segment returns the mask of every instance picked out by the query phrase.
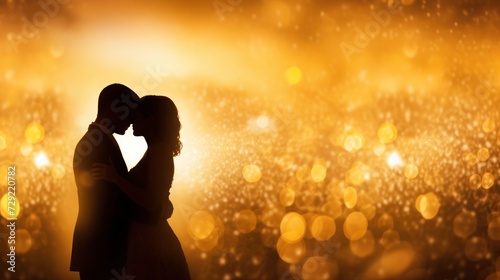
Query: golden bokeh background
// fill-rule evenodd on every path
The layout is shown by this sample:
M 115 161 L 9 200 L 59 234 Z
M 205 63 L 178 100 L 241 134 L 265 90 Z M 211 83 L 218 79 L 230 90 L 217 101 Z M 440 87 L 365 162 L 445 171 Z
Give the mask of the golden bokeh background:
M 323 1 L 315 0 L 222 0 L 180 1 L 0 0 L 0 87 L 0 180 L 1 214 L 0 250 L 2 257 L 0 279 L 78 279 L 78 274 L 68 272 L 73 229 L 78 209 L 72 167 L 73 148 L 96 114 L 98 92 L 106 85 L 120 81 L 139 93 L 169 95 L 178 106 L 183 127 L 180 135 L 185 147 L 176 161 L 176 173 L 171 197 L 176 211 L 170 221 L 183 246 L 193 279 L 500 279 L 500 143 L 499 84 L 500 2 L 491 0 L 424 1 L 410 0 Z M 17 262 L 15 275 L 6 269 L 7 166 L 17 165 Z M 117 138 L 130 169 L 141 158 L 146 143 L 128 133 Z

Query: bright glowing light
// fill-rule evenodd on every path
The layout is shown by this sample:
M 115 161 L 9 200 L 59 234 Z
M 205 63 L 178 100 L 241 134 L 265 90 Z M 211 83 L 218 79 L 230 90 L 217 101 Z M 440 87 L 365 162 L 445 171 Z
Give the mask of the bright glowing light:
M 404 165 L 403 164 L 403 162 L 401 158 L 397 152 L 395 151 L 389 155 L 387 159 L 387 165 L 388 163 L 389 167 L 393 168 Z
M 39 168 L 41 168 L 49 165 L 51 163 L 44 152 L 41 152 L 35 157 L 34 161 L 35 165 Z
M 129 169 L 135 166 L 142 157 L 147 149 L 147 145 L 143 137 L 137 137 L 133 135 L 133 129 L 129 128 L 124 135 L 116 135 L 115 133 L 115 138 L 121 148 L 122 153 L 125 161 Z
M 268 127 L 270 122 L 268 117 L 263 115 L 258 118 L 256 122 L 258 127 L 263 129 Z
M 1 205 L 0 212 L 1 216 L 5 218 L 6 219 L 15 218 L 19 215 L 20 211 L 20 207 L 19 200 L 14 196 L 10 196 L 6 193 L 7 194 L 4 194 L 0 200 L 0 207 Z M 14 202 L 14 204 L 9 204 L 9 201 Z M 11 208 L 10 210 L 14 210 L 13 211 L 9 211 L 9 205 Z M 11 200 L 8 198 L 11 197 Z
M 300 68 L 294 66 L 289 68 L 288 68 L 285 74 L 286 79 L 289 84 L 291 85 L 295 85 L 299 83 L 302 79 L 302 72 L 300 69 Z
M 394 141 L 397 137 L 397 129 L 393 124 L 389 123 L 384 123 L 379 127 L 378 132 L 378 136 L 381 142 L 384 143 L 390 143 Z
M 261 172 L 260 168 L 256 165 L 251 164 L 246 166 L 245 166 L 242 173 L 245 180 L 250 183 L 254 183 L 258 181 L 261 177 Z
M 25 136 L 28 142 L 32 144 L 35 144 L 40 142 L 44 139 L 45 132 L 44 128 L 38 123 L 33 122 L 35 123 L 31 123 L 26 127 L 25 132 Z

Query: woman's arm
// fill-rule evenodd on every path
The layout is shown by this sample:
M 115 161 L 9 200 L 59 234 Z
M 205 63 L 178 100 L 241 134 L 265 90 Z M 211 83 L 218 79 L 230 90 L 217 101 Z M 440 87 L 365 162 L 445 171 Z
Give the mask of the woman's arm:
M 115 184 L 133 201 L 145 209 L 151 212 L 157 211 L 159 206 L 156 202 L 157 198 L 146 190 L 138 187 L 117 173 L 114 167 L 115 166 L 99 163 L 93 165 L 91 172 L 94 179 L 100 180 L 104 180 L 109 181 Z

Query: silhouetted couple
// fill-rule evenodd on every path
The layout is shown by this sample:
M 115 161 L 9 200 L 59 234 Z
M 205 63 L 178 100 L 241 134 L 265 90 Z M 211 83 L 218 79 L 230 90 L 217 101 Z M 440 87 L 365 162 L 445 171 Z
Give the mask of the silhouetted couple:
M 182 146 L 179 135 L 181 126 L 176 105 L 166 96 L 147 96 L 140 98 L 129 88 L 120 84 L 112 84 L 103 89 L 99 97 L 97 118 L 89 127 L 87 132 L 77 144 L 74 157 L 74 173 L 78 192 L 79 212 L 74 232 L 71 265 L 70 271 L 79 271 L 81 280 L 133 279 L 138 280 L 170 279 L 175 280 L 190 279 L 188 266 L 180 243 L 167 221 L 174 209 L 168 197 L 174 174 L 174 164 L 173 157 L 179 154 Z M 144 137 L 149 147 L 137 165 L 128 172 L 122 155 L 113 133 L 123 135 L 132 122 L 134 135 Z

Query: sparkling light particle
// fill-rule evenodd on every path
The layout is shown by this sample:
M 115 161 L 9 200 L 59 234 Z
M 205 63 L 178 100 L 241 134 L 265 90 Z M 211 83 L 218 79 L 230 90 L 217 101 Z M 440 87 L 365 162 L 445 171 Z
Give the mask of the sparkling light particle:
M 264 129 L 268 127 L 270 123 L 270 121 L 268 117 L 263 115 L 263 116 L 258 117 L 256 121 L 258 127 L 262 129 Z
M 482 130 L 486 133 L 490 133 L 494 131 L 496 127 L 495 121 L 493 119 L 489 118 L 485 120 L 482 125 Z
M 422 197 L 420 201 L 420 207 L 419 207 L 421 215 L 426 219 L 433 219 L 437 214 L 439 210 L 440 206 L 439 200 L 436 195 L 432 192 L 429 192 Z
M 38 153 L 34 160 L 35 165 L 39 168 L 41 168 L 49 165 L 51 163 L 44 152 L 39 152 L 41 153 Z
M 481 184 L 481 185 L 484 189 L 488 189 L 492 187 L 494 185 L 495 179 L 494 175 L 488 172 L 485 172 L 482 177 Z
M 295 85 L 299 83 L 302 79 L 302 72 L 299 67 L 294 66 L 289 68 L 288 68 L 285 73 L 285 77 L 287 82 L 291 85 Z
M 471 190 L 475 190 L 481 187 L 482 183 L 482 179 L 480 175 L 478 174 L 474 174 L 469 177 L 469 187 Z
M 295 243 L 301 241 L 304 236 L 306 228 L 306 222 L 303 216 L 298 213 L 294 212 L 288 212 L 283 218 L 280 225 L 281 238 L 288 243 Z
M 401 274 L 407 270 L 414 260 L 416 255 L 415 252 L 410 244 L 403 242 L 399 244 L 392 247 L 387 250 L 375 261 L 370 265 L 365 274 L 367 279 L 405 279 Z M 380 277 L 382 275 L 385 277 Z
M 486 240 L 484 238 L 477 236 L 473 236 L 466 241 L 465 248 L 465 255 L 469 260 L 473 261 L 477 261 L 481 260 L 485 258 L 488 251 L 487 244 Z
M 207 211 L 196 211 L 191 217 L 189 223 L 189 231 L 194 239 L 204 239 L 208 237 L 212 232 L 215 228 L 215 221 L 212 215 Z
M 488 224 L 488 228 L 487 233 L 488 231 L 488 237 L 492 240 L 500 240 L 500 217 L 498 217 L 496 218 L 491 220 Z
M 353 187 L 349 187 L 345 190 L 344 195 L 344 202 L 347 208 L 352 209 L 356 205 L 357 201 L 357 191 Z
M 31 248 L 33 244 L 33 241 L 29 232 L 25 229 L 17 229 L 16 232 L 16 244 L 15 242 L 16 253 L 23 254 L 27 253 Z
M 456 235 L 462 238 L 466 238 L 473 234 L 476 230 L 477 226 L 477 220 L 475 212 L 469 211 L 464 211 L 456 216 L 453 222 L 453 228 L 455 235 Z
M 483 162 L 488 160 L 490 156 L 490 153 L 488 149 L 486 148 L 480 148 L 477 153 L 477 158 L 478 160 Z
M 256 226 L 257 222 L 257 218 L 254 212 L 248 209 L 239 212 L 235 214 L 234 221 L 234 223 L 237 229 L 242 233 L 248 233 L 254 230 Z
M 338 279 L 339 273 L 339 268 L 337 262 L 334 260 L 325 260 L 325 258 L 321 256 L 312 256 L 307 259 L 304 263 L 302 267 L 302 276 L 304 280 L 317 280 Z
M 260 168 L 256 165 L 250 164 L 251 165 L 246 165 L 243 169 L 242 173 L 245 180 L 249 183 L 254 183 L 259 181 L 261 177 L 261 172 Z
M 347 133 L 344 136 L 343 142 L 343 146 L 345 150 L 351 153 L 355 153 L 361 149 L 363 147 L 364 143 L 364 139 L 362 135 L 358 132 L 354 130 L 352 130 Z
M 391 215 L 385 213 L 381 215 L 378 220 L 377 223 L 378 228 L 382 231 L 384 231 L 395 228 L 394 227 L 394 221 Z
M 276 245 L 276 249 L 281 259 L 285 262 L 291 264 L 295 264 L 300 262 L 306 255 L 306 244 L 302 239 L 294 243 L 290 243 L 285 241 L 281 236 Z
M 292 189 L 288 188 L 285 188 L 280 191 L 279 199 L 281 204 L 286 207 L 290 206 L 294 203 L 295 197 L 295 193 Z
M 66 170 L 65 169 L 61 164 L 56 164 L 52 167 L 51 172 L 51 174 L 54 179 L 62 179 L 65 175 Z
M 405 172 L 404 170 L 405 177 L 409 179 L 413 179 L 417 177 L 418 173 L 418 167 L 414 164 L 410 163 L 405 166 Z
M 373 147 L 373 151 L 376 156 L 382 156 L 385 151 L 385 144 L 381 143 L 375 143 Z
M 356 256 L 359 257 L 363 258 L 373 253 L 375 249 L 375 239 L 371 231 L 368 230 L 364 236 L 360 239 L 356 240 L 350 240 L 350 244 L 349 242 L 351 252 Z
M 365 204 L 361 207 L 360 211 L 365 215 L 368 220 L 370 220 L 374 218 L 376 214 L 376 207 L 371 204 Z
M 369 170 L 367 166 L 360 162 L 355 162 L 351 167 L 345 174 L 346 180 L 349 184 L 356 186 L 360 186 L 364 181 L 369 179 Z
M 398 232 L 392 229 L 387 229 L 383 234 L 380 241 L 383 246 L 387 249 L 391 248 L 391 247 L 399 244 L 400 242 L 400 236 Z
M 367 232 L 368 222 L 365 216 L 360 212 L 355 211 L 349 214 L 344 222 L 343 229 L 345 237 L 350 240 L 358 240 L 362 238 L 365 234 Z
M 21 207 L 20 206 L 19 201 L 17 197 L 11 196 L 7 193 L 5 194 L 4 194 L 0 201 L 0 207 L 1 205 L 0 211 L 1 215 L 6 219 L 13 218 L 17 218 L 20 212 Z M 8 208 L 11 207 L 10 209 Z
M 336 227 L 334 219 L 328 216 L 324 215 L 320 215 L 315 218 L 312 223 L 311 228 L 311 233 L 314 238 L 319 241 L 324 241 L 328 240 L 335 234 L 336 228 Z
M 21 144 L 20 150 L 22 155 L 26 157 L 30 155 L 33 150 L 33 146 L 29 143 L 25 142 L 26 143 Z
M 387 163 L 389 167 L 393 168 L 398 167 L 403 165 L 403 162 L 399 154 L 395 151 L 394 150 L 387 158 Z
M 312 168 L 311 171 L 311 178 L 313 181 L 318 183 L 323 181 L 325 179 L 326 175 L 326 167 L 324 164 L 320 163 L 315 163 Z
M 379 128 L 377 133 L 380 141 L 385 144 L 393 142 L 397 137 L 397 128 L 391 123 L 383 123 Z
M 25 137 L 28 142 L 32 144 L 36 144 L 42 141 L 45 135 L 44 127 L 39 124 L 40 123 L 33 122 L 28 125 L 25 130 Z
M 26 229 L 30 231 L 36 231 L 40 230 L 42 226 L 42 222 L 39 216 L 35 214 L 32 213 L 26 218 L 25 223 Z

